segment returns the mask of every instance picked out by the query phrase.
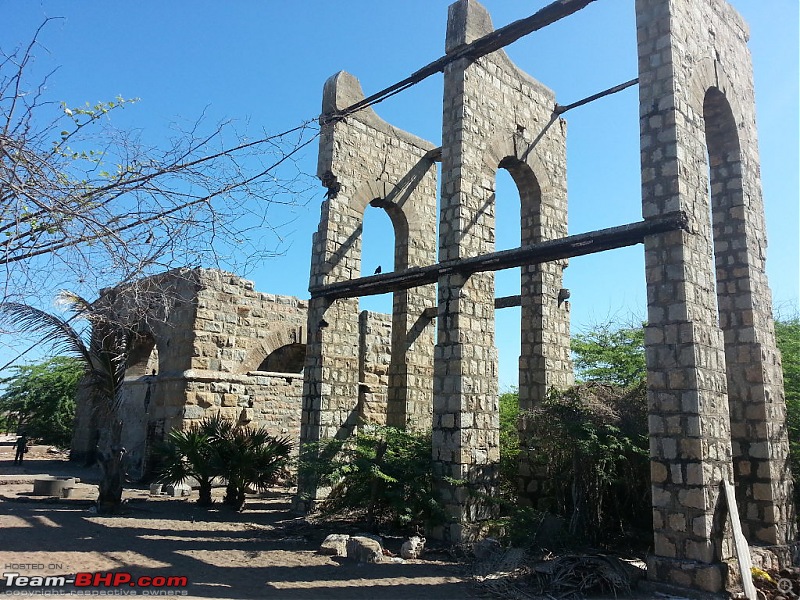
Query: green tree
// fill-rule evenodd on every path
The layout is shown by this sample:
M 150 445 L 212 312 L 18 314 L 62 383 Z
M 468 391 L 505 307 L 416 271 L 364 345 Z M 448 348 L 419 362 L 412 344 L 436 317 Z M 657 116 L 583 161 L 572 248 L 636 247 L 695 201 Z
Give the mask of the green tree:
M 800 317 L 777 320 L 775 324 L 776 341 L 782 356 L 782 361 L 787 413 L 787 423 L 792 469 L 794 477 L 796 497 L 800 500 Z
M 611 323 L 605 323 L 595 327 L 589 332 L 575 335 L 570 343 L 578 380 L 582 382 L 596 381 L 610 383 L 626 387 L 636 386 L 644 381 L 646 376 L 646 368 L 644 350 L 644 329 L 640 327 L 619 327 Z
M 70 446 L 75 408 L 75 399 L 80 381 L 85 372 L 81 362 L 71 357 L 62 356 L 49 359 L 37 364 L 13 367 L 14 374 L 0 382 L 6 386 L 4 392 L 0 398 L 0 412 L 7 430 L 24 430 L 29 437 L 38 438 L 41 442 L 65 448 Z

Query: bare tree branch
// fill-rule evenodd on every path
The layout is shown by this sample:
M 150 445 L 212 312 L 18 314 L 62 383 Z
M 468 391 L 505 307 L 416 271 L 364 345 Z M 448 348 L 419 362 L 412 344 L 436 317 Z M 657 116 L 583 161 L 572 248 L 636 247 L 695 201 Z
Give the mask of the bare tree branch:
M 237 132 L 229 120 L 208 129 L 201 118 L 163 147 L 153 148 L 142 144 L 135 132 L 112 129 L 108 116 L 136 102 L 119 97 L 111 101 L 75 107 L 46 99 L 43 82 L 29 86 L 26 77 L 47 21 L 40 26 L 29 44 L 7 54 L 0 50 L 0 267 L 0 284 L 3 299 L 23 298 L 46 289 L 52 294 L 55 274 L 59 279 L 57 286 L 81 284 L 96 287 L 134 279 L 161 269 L 184 266 L 222 266 L 242 272 L 252 264 L 279 251 L 281 223 L 269 208 L 301 204 L 302 194 L 312 187 L 312 179 L 297 167 L 298 154 L 319 135 L 318 125 L 314 119 L 280 133 L 250 138 Z

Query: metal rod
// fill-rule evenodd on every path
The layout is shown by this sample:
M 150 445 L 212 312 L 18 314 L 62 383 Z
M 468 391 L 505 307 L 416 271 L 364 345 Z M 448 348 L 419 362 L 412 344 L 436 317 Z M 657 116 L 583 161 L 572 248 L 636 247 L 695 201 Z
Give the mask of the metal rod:
M 558 0 L 546 6 L 530 16 L 513 22 L 482 37 L 432 62 L 418 70 L 408 77 L 340 111 L 327 117 L 327 120 L 337 120 L 364 108 L 377 103 L 443 70 L 448 64 L 463 58 L 475 59 L 504 47 L 524 36 L 547 26 L 582 9 L 595 0 Z
M 567 111 L 577 107 L 582 106 L 603 97 L 616 93 L 634 85 L 638 84 L 639 80 L 637 78 L 610 88 L 573 103 L 566 105 L 555 105 L 554 113 L 558 115 L 562 114 Z

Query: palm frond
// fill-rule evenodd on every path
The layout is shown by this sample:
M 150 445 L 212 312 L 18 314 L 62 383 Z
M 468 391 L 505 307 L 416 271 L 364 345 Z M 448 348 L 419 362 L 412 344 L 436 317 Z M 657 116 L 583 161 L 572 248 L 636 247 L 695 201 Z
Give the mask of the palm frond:
M 18 329 L 37 333 L 42 335 L 41 342 L 52 347 L 59 354 L 67 354 L 79 358 L 88 366 L 92 365 L 90 351 L 81 333 L 77 330 L 66 320 L 42 310 L 26 304 L 11 302 L 2 302 L 0 306 L 0 311 L 4 316 L 6 321 Z

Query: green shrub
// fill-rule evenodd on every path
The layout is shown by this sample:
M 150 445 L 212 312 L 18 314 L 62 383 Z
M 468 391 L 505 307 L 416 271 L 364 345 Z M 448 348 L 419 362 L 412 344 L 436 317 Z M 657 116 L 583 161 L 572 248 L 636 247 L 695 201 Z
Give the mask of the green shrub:
M 157 479 L 163 483 L 172 484 L 181 484 L 192 478 L 196 479 L 199 484 L 199 495 L 198 504 L 208 506 L 212 504 L 211 490 L 214 478 L 220 475 L 219 467 L 214 458 L 214 450 L 208 435 L 207 428 L 204 424 L 192 423 L 189 428 L 182 430 L 173 430 L 168 434 L 164 444 L 157 448 L 156 457 L 159 465 L 157 469 Z
M 548 510 L 567 519 L 569 533 L 593 543 L 600 543 L 620 534 L 627 535 L 642 529 L 651 530 L 650 481 L 646 399 L 644 385 L 625 390 L 615 386 L 591 383 L 575 386 L 563 392 L 552 391 L 539 408 L 522 416 L 526 420 L 525 435 L 522 444 L 545 489 L 533 499 L 537 506 Z
M 795 484 L 795 502 L 800 506 L 800 316 L 788 319 L 781 319 L 775 322 L 776 341 L 782 356 L 782 362 L 787 414 L 787 425 L 790 448 L 790 458 L 791 468 Z
M 499 469 L 500 491 L 502 497 L 509 499 L 515 499 L 517 495 L 519 472 L 520 443 L 518 430 L 519 408 L 519 393 L 516 390 L 499 395 L 499 411 L 500 465 Z
M 264 428 L 253 429 L 222 418 L 217 414 L 189 427 L 185 430 L 171 431 L 158 453 L 160 464 L 157 473 L 159 481 L 170 483 L 182 483 L 191 478 L 197 479 L 200 486 L 199 505 L 211 505 L 211 485 L 214 477 L 220 477 L 227 482 L 224 504 L 236 510 L 243 510 L 247 488 L 253 487 L 261 491 L 273 484 L 288 464 L 292 445 L 288 439 L 271 436 Z
M 443 512 L 435 490 L 432 467 L 431 434 L 427 433 L 408 431 L 392 427 L 369 425 L 361 427 L 358 433 L 344 440 L 333 439 L 305 445 L 301 450 L 299 476 L 314 487 L 331 487 L 331 492 L 318 508 L 324 516 L 346 515 L 364 518 L 371 529 L 384 523 L 405 529 L 421 529 L 443 521 Z

